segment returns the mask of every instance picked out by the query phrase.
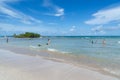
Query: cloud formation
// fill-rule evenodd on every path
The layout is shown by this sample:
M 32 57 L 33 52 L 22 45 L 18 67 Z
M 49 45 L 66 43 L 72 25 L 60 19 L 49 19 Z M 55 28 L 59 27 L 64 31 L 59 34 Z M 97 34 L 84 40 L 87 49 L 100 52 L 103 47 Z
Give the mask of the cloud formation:
M 107 24 L 111 22 L 115 22 L 120 21 L 120 6 L 116 6 L 118 7 L 109 8 L 111 9 L 101 10 L 97 12 L 92 15 L 94 18 L 84 22 L 87 24 L 94 25 L 100 25 Z
M 75 31 L 76 26 L 72 26 L 72 27 L 69 31 L 73 32 L 74 31 Z
M 101 10 L 97 11 L 96 13 L 92 14 L 93 18 L 89 20 L 88 20 L 84 22 L 89 25 L 95 26 L 97 27 L 94 27 L 91 29 L 92 33 L 99 34 L 104 34 L 108 33 L 112 31 L 120 30 L 120 6 L 119 5 L 115 6 L 117 5 L 111 7 Z
M 40 23 L 43 21 L 39 20 L 38 20 L 21 12 L 18 11 L 7 5 L 6 2 L 10 2 L 8 3 L 13 2 L 19 1 L 17 0 L 1 0 L 0 3 L 0 13 L 5 14 L 1 16 L 9 16 L 6 18 L 11 19 L 12 18 L 16 19 L 16 20 L 21 22 L 25 24 L 32 24 L 33 22 L 36 23 Z
M 14 35 L 12 34 L 17 33 L 30 32 L 37 32 L 40 33 L 48 31 L 47 30 L 42 28 L 41 26 L 32 26 L 28 25 L 24 26 L 11 24 L 4 23 L 0 23 L 0 35 L 6 34 L 10 35 L 10 34 Z
M 64 9 L 54 4 L 53 4 L 51 0 L 43 0 L 43 6 L 47 8 L 52 9 L 54 13 L 48 13 L 45 15 L 57 16 L 55 17 L 60 17 L 64 15 Z
M 102 26 L 98 26 L 91 29 L 93 31 L 104 31 L 102 30 L 111 31 L 116 30 L 120 30 L 120 26 L 119 25 L 117 26 L 112 26 L 106 27 Z
M 106 27 L 102 25 L 94 27 L 91 29 L 92 32 L 97 33 L 105 34 L 106 32 L 113 31 L 120 30 L 120 25 L 114 26 L 108 26 Z
M 9 2 L 16 2 L 20 0 L 0 0 L 0 3 Z

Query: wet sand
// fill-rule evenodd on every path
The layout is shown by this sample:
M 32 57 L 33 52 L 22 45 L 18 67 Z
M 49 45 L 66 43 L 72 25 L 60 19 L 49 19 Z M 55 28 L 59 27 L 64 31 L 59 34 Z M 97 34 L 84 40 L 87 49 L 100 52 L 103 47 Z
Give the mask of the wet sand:
M 24 55 L 20 54 L 15 54 L 15 53 L 8 50 L 6 50 L 0 49 L 0 80 L 119 80 L 119 79 L 106 75 L 100 73 L 83 67 L 79 67 L 69 64 L 55 61 L 46 59 L 41 57 L 33 56 Z

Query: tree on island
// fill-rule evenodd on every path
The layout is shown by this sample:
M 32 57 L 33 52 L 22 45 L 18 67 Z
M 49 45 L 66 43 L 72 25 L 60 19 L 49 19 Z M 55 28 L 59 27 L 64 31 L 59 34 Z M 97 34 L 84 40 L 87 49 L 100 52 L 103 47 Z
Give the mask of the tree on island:
M 13 37 L 18 38 L 38 38 L 42 35 L 36 33 L 28 32 L 23 33 L 25 34 L 20 34 L 18 35 L 14 34 Z

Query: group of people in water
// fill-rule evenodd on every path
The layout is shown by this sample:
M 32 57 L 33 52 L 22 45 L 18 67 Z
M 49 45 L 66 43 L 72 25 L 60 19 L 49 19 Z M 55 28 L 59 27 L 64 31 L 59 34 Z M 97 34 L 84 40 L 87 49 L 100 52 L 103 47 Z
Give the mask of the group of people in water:
M 106 40 L 104 38 L 102 41 L 102 45 L 106 45 Z M 93 44 L 96 44 L 97 42 L 97 40 L 93 41 L 95 40 L 91 40 L 92 45 Z M 49 45 L 51 41 L 48 37 L 48 39 L 46 45 Z M 7 36 L 6 38 L 6 43 L 10 42 L 9 41 L 9 38 Z M 43 45 L 38 44 L 39 47 Z
M 105 45 L 106 44 L 106 40 L 104 38 L 102 41 L 102 45 Z M 97 42 L 97 40 L 95 41 L 92 40 L 91 42 L 92 44 L 96 44 Z
M 9 41 L 9 38 L 7 36 L 6 38 L 6 43 L 10 42 Z M 51 44 L 50 43 L 50 39 L 49 38 L 46 44 L 47 45 Z M 38 44 L 39 47 L 43 45 Z
M 51 44 L 50 43 L 50 39 L 49 38 L 46 44 L 47 45 Z M 39 47 L 43 45 L 38 44 Z

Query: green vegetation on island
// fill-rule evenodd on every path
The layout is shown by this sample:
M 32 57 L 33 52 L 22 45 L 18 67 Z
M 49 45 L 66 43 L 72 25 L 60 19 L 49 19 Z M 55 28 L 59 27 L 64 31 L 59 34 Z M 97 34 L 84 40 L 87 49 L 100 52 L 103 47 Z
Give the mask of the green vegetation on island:
M 13 37 L 18 38 L 38 38 L 42 35 L 36 33 L 28 32 L 23 33 L 25 34 L 20 34 L 18 35 L 14 34 Z

